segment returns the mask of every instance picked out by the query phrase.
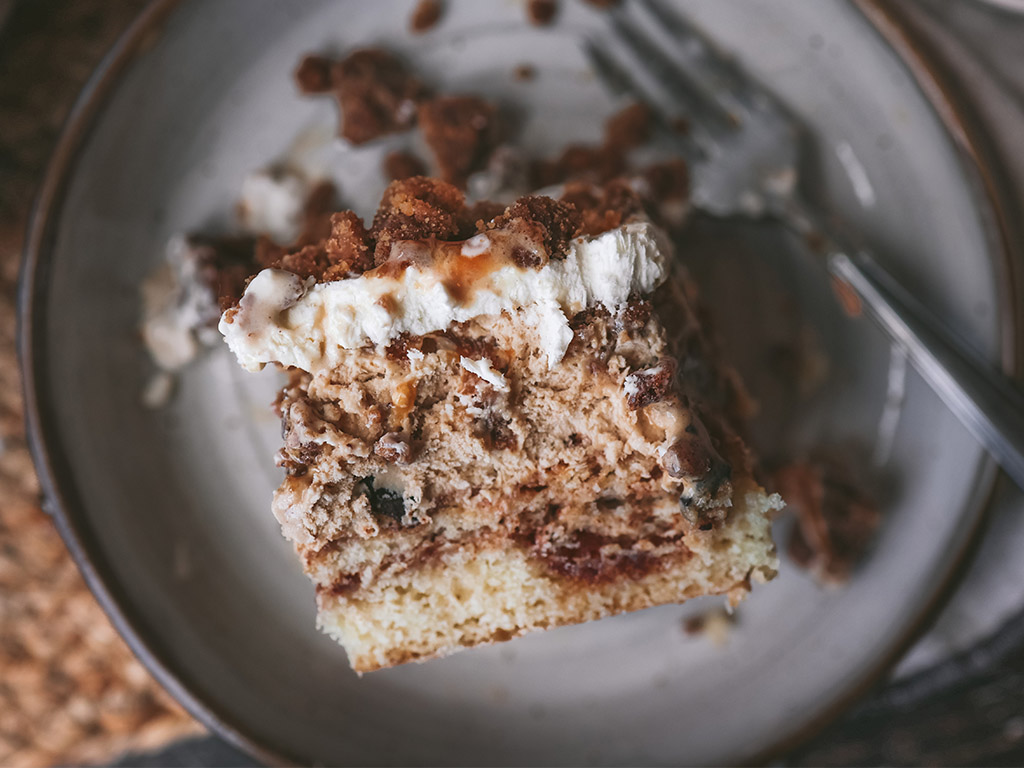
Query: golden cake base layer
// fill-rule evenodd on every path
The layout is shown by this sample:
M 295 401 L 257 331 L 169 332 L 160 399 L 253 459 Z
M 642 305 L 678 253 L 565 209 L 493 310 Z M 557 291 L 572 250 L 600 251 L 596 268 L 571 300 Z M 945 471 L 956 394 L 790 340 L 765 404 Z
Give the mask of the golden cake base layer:
M 667 603 L 678 603 L 700 595 L 727 595 L 733 604 L 743 598 L 753 582 L 765 582 L 774 576 L 777 564 L 769 528 L 769 514 L 782 504 L 748 482 L 725 526 L 714 531 L 691 531 L 674 551 L 660 557 L 647 573 L 639 577 L 627 571 L 620 576 L 594 583 L 582 583 L 551 573 L 544 563 L 524 549 L 509 545 L 463 546 L 446 557 L 377 581 L 372 587 L 360 590 L 357 599 L 321 594 L 319 625 L 347 649 L 353 669 L 362 673 L 402 663 L 446 655 L 462 648 L 506 640 L 532 631 L 583 622 Z

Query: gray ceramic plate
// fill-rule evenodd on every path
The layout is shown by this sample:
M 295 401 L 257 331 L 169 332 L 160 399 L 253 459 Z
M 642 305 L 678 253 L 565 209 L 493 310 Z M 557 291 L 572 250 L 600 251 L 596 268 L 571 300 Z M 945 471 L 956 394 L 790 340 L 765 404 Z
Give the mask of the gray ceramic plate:
M 994 6 L 1009 11 L 1019 13 L 1024 13 L 1024 0 L 984 0 L 982 1 Z
M 603 18 L 581 3 L 565 3 L 557 25 L 540 31 L 524 24 L 521 3 L 453 1 L 441 27 L 419 39 L 404 33 L 411 3 L 254 0 L 190 0 L 150 11 L 87 93 L 55 160 L 31 235 L 23 286 L 23 348 L 28 406 L 37 461 L 56 518 L 93 587 L 144 660 L 191 710 L 230 738 L 272 759 L 339 764 L 727 763 L 763 754 L 820 722 L 880 672 L 907 643 L 941 593 L 977 526 L 993 470 L 981 451 L 868 322 L 847 320 L 833 305 L 826 282 L 786 239 L 765 227 L 712 227 L 710 245 L 693 255 L 735 341 L 765 307 L 756 285 L 776 281 L 817 327 L 832 363 L 833 381 L 794 418 L 785 418 L 787 442 L 856 439 L 873 451 L 891 485 L 885 526 L 875 549 L 847 589 L 824 592 L 792 566 L 747 602 L 726 648 L 683 633 L 680 619 L 703 606 L 665 607 L 357 678 L 338 647 L 314 630 L 313 594 L 268 510 L 279 430 L 269 411 L 275 375 L 245 376 L 225 353 L 210 355 L 186 372 L 173 403 L 157 413 L 143 409 L 138 398 L 151 369 L 137 338 L 138 287 L 173 232 L 227 222 L 244 173 L 292 151 L 336 178 L 347 202 L 366 214 L 382 190 L 381 146 L 356 150 L 328 141 L 335 119 L 331 104 L 297 96 L 289 75 L 302 52 L 384 42 L 404 52 L 431 82 L 529 105 L 521 140 L 534 151 L 553 151 L 569 140 L 592 140 L 613 104 L 585 65 L 577 40 Z M 811 128 L 816 141 L 814 186 L 909 285 L 994 359 L 1006 336 L 1005 259 L 990 228 L 996 216 L 972 165 L 910 68 L 856 6 L 836 0 L 683 3 L 683 10 L 780 94 Z M 537 80 L 518 84 L 510 71 L 525 59 L 538 67 Z M 749 371 L 761 364 L 756 350 L 736 353 Z

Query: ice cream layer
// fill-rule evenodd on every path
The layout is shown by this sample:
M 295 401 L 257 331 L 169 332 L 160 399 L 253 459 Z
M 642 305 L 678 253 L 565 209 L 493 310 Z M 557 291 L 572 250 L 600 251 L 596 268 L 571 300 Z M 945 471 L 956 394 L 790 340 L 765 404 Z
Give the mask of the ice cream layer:
M 513 257 L 501 231 L 484 232 L 464 242 L 406 241 L 395 243 L 389 261 L 357 277 L 321 283 L 281 270 L 265 269 L 251 280 L 239 304 L 223 314 L 219 327 L 243 368 L 257 370 L 269 362 L 311 371 L 336 365 L 341 351 L 371 344 L 385 345 L 403 334 L 418 335 L 444 330 L 456 322 L 523 309 L 526 321 L 535 327 L 550 367 L 560 362 L 573 335 L 568 320 L 583 309 L 600 305 L 614 312 L 632 296 L 649 294 L 665 279 L 671 247 L 663 232 L 648 222 L 632 222 L 599 235 L 572 240 L 563 259 Z M 519 266 L 538 260 L 543 266 Z

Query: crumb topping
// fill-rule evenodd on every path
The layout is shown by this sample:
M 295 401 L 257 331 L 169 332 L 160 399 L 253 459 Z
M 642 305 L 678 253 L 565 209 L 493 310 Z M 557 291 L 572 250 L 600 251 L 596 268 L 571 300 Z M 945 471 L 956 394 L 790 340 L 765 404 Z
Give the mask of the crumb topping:
M 414 241 L 462 242 L 500 229 L 497 239 L 487 245 L 490 252 L 505 247 L 508 253 L 497 260 L 524 268 L 541 267 L 550 259 L 563 258 L 571 239 L 581 233 L 583 218 L 572 201 L 561 201 L 541 196 L 524 196 L 508 206 L 484 200 L 467 207 L 464 194 L 454 184 L 419 176 L 392 182 L 386 189 L 369 230 L 355 213 L 349 210 L 324 215 L 321 196 L 311 197 L 307 226 L 295 249 L 285 250 L 266 242 L 259 246 L 249 238 L 232 246 L 235 251 L 249 249 L 245 258 L 220 259 L 215 266 L 224 272 L 219 278 L 230 283 L 222 294 L 236 302 L 247 278 L 260 268 L 270 267 L 322 282 L 345 279 L 391 262 L 395 243 Z M 607 194 L 587 203 L 592 221 L 585 231 L 598 232 L 593 206 L 616 204 Z M 622 206 L 617 216 L 606 215 L 602 220 L 621 222 L 630 216 Z M 263 255 L 255 260 L 251 254 L 254 247 Z M 437 249 L 427 248 L 427 255 L 441 253 Z
M 334 84 L 332 68 L 333 64 L 332 60 L 326 57 L 314 54 L 308 54 L 302 58 L 295 72 L 295 79 L 300 92 L 307 94 L 322 94 L 331 92 Z
M 619 179 L 602 186 L 574 183 L 566 186 L 561 200 L 536 195 L 524 196 L 507 206 L 486 199 L 468 206 L 462 191 L 450 183 L 428 177 L 418 176 L 393 181 L 386 189 L 370 228 L 351 210 L 330 213 L 337 193 L 326 181 L 312 190 L 304 208 L 302 233 L 294 245 L 286 249 L 264 237 L 209 240 L 205 246 L 205 278 L 214 283 L 223 309 L 236 305 L 249 279 L 261 269 L 272 268 L 324 283 L 353 278 L 371 270 L 382 270 L 395 277 L 410 265 L 433 262 L 433 268 L 444 271 L 449 294 L 459 302 L 469 301 L 475 283 L 503 265 L 512 264 L 522 269 L 540 269 L 551 260 L 564 258 L 572 239 L 580 236 L 593 237 L 626 224 L 647 219 L 647 207 L 630 183 Z M 396 309 L 393 298 L 381 296 L 378 302 L 389 312 Z M 396 257 L 396 244 L 403 244 Z
M 504 212 L 506 208 L 505 204 L 487 200 L 481 200 L 467 207 L 463 218 L 463 236 L 467 238 L 487 228 L 487 224 Z
M 329 234 L 318 243 L 306 245 L 297 250 L 282 256 L 269 267 L 291 272 L 304 279 L 311 277 L 324 281 L 342 279 L 360 274 L 372 266 L 372 256 L 367 233 L 362 221 L 351 210 L 332 214 L 328 220 Z
M 374 254 L 375 263 L 379 266 L 390 258 L 393 243 L 398 241 L 427 239 L 452 240 L 459 238 L 461 226 L 461 216 L 465 209 L 465 197 L 461 191 L 450 183 L 426 177 L 414 177 L 409 179 L 392 182 L 387 188 L 376 213 L 370 233 L 376 243 Z
M 546 159 L 534 161 L 531 166 L 531 181 L 535 187 L 540 188 L 556 185 L 568 181 L 582 181 L 594 184 L 601 184 L 626 172 L 626 158 L 614 148 L 582 145 L 569 145 L 556 159 Z
M 533 81 L 536 77 L 536 69 L 533 65 L 526 63 L 517 65 L 512 72 L 514 80 L 521 82 Z
M 582 232 L 591 234 L 615 227 L 642 211 L 655 222 L 670 227 L 677 227 L 684 221 L 688 206 L 689 176 L 686 162 L 679 156 L 658 161 L 638 171 L 631 170 L 629 152 L 649 141 L 653 127 L 653 113 L 647 105 L 635 102 L 614 114 L 606 121 L 603 142 L 599 145 L 569 145 L 558 157 L 533 161 L 530 169 L 531 183 L 539 188 L 563 184 L 566 190 L 562 198 L 571 201 L 584 216 Z
M 689 173 L 687 163 L 681 158 L 672 158 L 653 164 L 644 170 L 643 176 L 649 187 L 649 195 L 657 200 L 666 201 L 675 201 L 684 199 L 688 196 L 689 188 Z
M 338 209 L 337 190 L 334 184 L 327 180 L 322 180 L 314 185 L 308 194 L 303 207 L 301 228 L 296 244 L 303 245 L 317 242 L 329 236 L 332 229 L 332 214 Z
M 565 185 L 562 200 L 573 205 L 581 214 L 580 230 L 582 234 L 591 236 L 617 227 L 638 217 L 649 215 L 648 207 L 630 183 L 621 179 L 599 186 L 578 182 L 572 182 Z
M 342 110 L 341 134 L 357 145 L 387 133 L 408 128 L 417 122 L 442 180 L 464 189 L 473 174 L 490 173 L 493 160 L 501 154 L 501 120 L 496 105 L 476 95 L 442 95 L 431 98 L 422 84 L 406 72 L 401 62 L 386 50 L 362 48 L 339 62 L 311 54 L 302 60 L 295 77 L 304 93 L 335 93 Z M 658 223 L 677 227 L 686 216 L 689 178 L 684 160 L 675 157 L 636 171 L 630 163 L 629 153 L 649 141 L 655 120 L 651 108 L 643 103 L 631 103 L 607 119 L 603 139 L 599 145 L 574 144 L 566 147 L 557 157 L 520 162 L 517 189 L 539 189 L 573 182 L 601 186 L 631 178 L 645 199 L 648 215 Z M 423 162 L 407 152 L 395 151 L 386 158 L 383 171 L 389 180 L 400 180 L 424 174 Z M 538 23 L 547 23 L 558 10 L 554 0 L 535 0 L 526 6 Z M 612 205 L 604 206 L 584 223 L 585 232 L 594 233 L 615 226 L 616 216 L 602 216 Z M 414 16 L 428 19 L 440 11 L 440 4 L 421 2 Z M 533 66 L 523 63 L 512 72 L 517 79 L 530 79 L 536 74 Z M 494 181 L 481 181 L 475 195 L 485 197 Z
M 391 53 L 382 49 L 367 48 L 356 50 L 340 61 L 334 61 L 322 56 L 308 55 L 300 63 L 295 76 L 300 91 L 307 94 L 334 93 L 341 110 L 341 136 L 356 145 L 363 144 L 384 135 L 409 128 L 416 118 L 416 105 L 427 93 L 420 81 L 409 73 L 403 63 Z
M 191 258 L 195 259 L 199 279 L 208 287 L 221 306 L 237 303 L 243 293 L 247 278 L 261 267 L 258 257 L 260 240 L 264 240 L 263 253 L 273 246 L 268 239 L 245 236 L 222 237 L 198 235 L 190 235 L 187 239 Z
M 807 461 L 791 463 L 776 471 L 774 477 L 779 492 L 796 515 L 797 524 L 794 528 L 789 541 L 789 554 L 797 564 L 809 570 L 821 581 L 834 584 L 846 582 L 857 565 L 863 558 L 882 519 L 878 507 L 854 477 L 850 463 L 836 456 L 822 454 Z
M 410 18 L 410 30 L 416 34 L 421 34 L 433 28 L 439 21 L 443 12 L 443 4 L 438 0 L 420 0 L 415 7 Z
M 409 152 L 397 150 L 389 153 L 384 159 L 384 174 L 389 181 L 401 180 L 417 176 L 422 176 L 426 174 L 426 166 L 420 158 Z
M 545 26 L 551 24 L 554 20 L 558 11 L 558 5 L 556 0 L 528 0 L 526 8 L 527 16 L 530 23 L 539 26 Z
M 648 141 L 651 135 L 653 119 L 653 114 L 651 108 L 645 104 L 637 102 L 624 108 L 614 115 L 606 122 L 605 131 L 605 146 L 623 150 L 634 148 L 642 145 Z
M 559 258 L 564 256 L 570 240 L 579 232 L 582 220 L 579 212 L 573 204 L 542 196 L 526 196 L 517 200 L 491 222 L 488 229 L 501 229 L 520 234 L 543 245 L 543 253 L 549 258 Z M 529 253 L 522 249 L 517 254 L 513 254 L 513 262 L 522 267 L 538 267 L 543 265 L 537 253 Z
M 425 141 L 432 151 L 443 180 L 464 187 L 469 174 L 485 167 L 491 152 L 497 145 L 500 139 L 498 112 L 493 104 L 477 96 L 440 96 L 420 103 L 417 119 Z
M 569 145 L 557 158 L 535 161 L 532 168 L 532 179 L 537 188 L 572 181 L 602 184 L 625 174 L 628 168 L 628 152 L 649 140 L 653 125 L 653 115 L 649 107 L 641 103 L 633 103 L 614 114 L 606 120 L 603 143 L 597 146 L 577 144 Z

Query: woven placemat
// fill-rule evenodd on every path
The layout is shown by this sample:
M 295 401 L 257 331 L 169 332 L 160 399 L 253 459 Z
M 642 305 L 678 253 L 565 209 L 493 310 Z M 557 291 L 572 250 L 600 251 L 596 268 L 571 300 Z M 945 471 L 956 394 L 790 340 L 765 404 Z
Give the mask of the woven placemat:
M 39 489 L 26 446 L 15 344 L 15 290 L 23 236 L 33 196 L 50 153 L 75 96 L 109 47 L 145 2 L 141 0 L 28 0 L 17 5 L 0 32 L 0 766 L 36 766 L 106 762 L 127 751 L 150 749 L 202 729 L 170 699 L 129 651 L 89 592 L 49 518 L 39 508 Z

